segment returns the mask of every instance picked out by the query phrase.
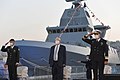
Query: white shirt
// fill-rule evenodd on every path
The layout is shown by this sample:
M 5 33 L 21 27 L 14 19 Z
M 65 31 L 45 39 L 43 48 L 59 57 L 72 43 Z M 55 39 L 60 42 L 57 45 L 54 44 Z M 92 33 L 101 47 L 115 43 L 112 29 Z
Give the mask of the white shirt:
M 14 47 L 15 46 L 11 46 L 12 50 Z
M 58 61 L 58 54 L 60 46 L 60 44 L 58 45 L 56 45 L 54 49 L 54 61 Z
M 97 41 L 99 42 L 101 39 L 100 37 Z

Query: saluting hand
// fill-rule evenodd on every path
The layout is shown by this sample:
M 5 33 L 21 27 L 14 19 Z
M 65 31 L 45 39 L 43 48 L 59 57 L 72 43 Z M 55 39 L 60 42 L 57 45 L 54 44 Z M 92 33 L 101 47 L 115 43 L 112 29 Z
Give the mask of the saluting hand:
M 91 32 L 90 35 L 96 34 L 95 33 L 95 32 Z
M 94 34 L 94 32 L 90 32 L 90 33 L 84 36 L 83 39 L 85 39 Z

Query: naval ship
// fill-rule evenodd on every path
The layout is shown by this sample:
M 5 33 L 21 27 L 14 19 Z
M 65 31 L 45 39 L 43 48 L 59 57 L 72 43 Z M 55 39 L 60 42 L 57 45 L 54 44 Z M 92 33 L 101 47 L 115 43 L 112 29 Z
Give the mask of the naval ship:
M 107 30 L 111 28 L 108 26 L 102 25 L 104 24 L 98 25 L 93 25 L 91 18 L 91 16 L 87 8 L 87 6 L 84 2 L 84 4 L 81 4 L 85 1 L 83 0 L 66 0 L 66 2 L 72 2 L 72 7 L 68 9 L 65 9 L 65 10 L 60 20 L 60 22 L 59 26 L 57 26 L 47 27 L 46 29 L 48 33 L 48 35 L 45 42 L 41 41 L 36 41 L 24 40 L 18 40 L 16 43 L 17 46 L 19 46 L 20 50 L 21 63 L 24 65 L 30 65 L 31 62 L 32 63 L 36 64 L 34 65 L 45 66 L 50 64 L 48 64 L 50 48 L 54 45 L 54 41 L 56 37 L 58 37 L 62 34 L 61 38 L 62 40 L 62 44 L 66 46 L 67 54 L 67 65 L 72 66 L 78 66 L 82 65 L 74 62 L 76 61 L 81 60 L 86 60 L 86 54 L 87 56 L 90 52 L 90 46 L 84 42 L 82 41 L 82 37 L 86 34 L 87 34 L 92 31 L 97 29 L 101 31 L 102 32 L 102 36 L 104 39 Z M 115 55 L 115 51 L 111 51 L 110 49 L 110 55 L 112 55 L 113 53 L 114 56 L 110 56 L 110 60 L 109 61 L 110 63 L 114 63 L 118 64 L 120 62 L 116 53 Z M 29 61 L 30 63 L 28 63 Z
M 91 32 L 96 29 L 101 31 L 102 32 L 102 36 L 104 39 L 107 30 L 111 28 L 102 24 L 98 25 L 94 25 L 92 22 L 91 16 L 86 4 L 84 2 L 86 1 L 82 0 L 66 0 L 66 2 L 72 2 L 72 6 L 68 9 L 65 9 L 65 10 L 60 20 L 60 22 L 59 26 L 57 26 L 47 27 L 46 29 L 48 33 L 48 35 L 45 42 L 41 41 L 34 41 L 22 39 L 23 40 L 18 40 L 17 39 L 16 44 L 20 49 L 20 61 L 22 65 L 25 65 L 29 67 L 42 66 L 49 66 L 49 61 L 50 47 L 54 45 L 54 41 L 56 37 L 61 37 L 62 41 L 62 45 L 66 46 L 67 54 L 67 65 L 70 66 L 80 66 L 84 65 L 80 63 L 75 63 L 79 60 L 80 61 L 85 61 L 86 59 L 86 55 L 89 55 L 90 51 L 90 46 L 84 42 L 82 41 L 82 37 L 90 32 Z M 109 51 L 109 63 L 120 64 L 120 63 L 117 52 L 116 50 L 109 46 L 110 50 Z

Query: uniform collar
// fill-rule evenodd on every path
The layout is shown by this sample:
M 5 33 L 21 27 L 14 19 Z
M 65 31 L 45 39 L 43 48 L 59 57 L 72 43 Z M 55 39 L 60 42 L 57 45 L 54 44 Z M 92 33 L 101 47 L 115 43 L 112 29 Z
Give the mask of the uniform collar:
M 100 37 L 97 41 L 99 42 L 101 39 Z
M 12 48 L 14 48 L 14 46 L 9 46 Z

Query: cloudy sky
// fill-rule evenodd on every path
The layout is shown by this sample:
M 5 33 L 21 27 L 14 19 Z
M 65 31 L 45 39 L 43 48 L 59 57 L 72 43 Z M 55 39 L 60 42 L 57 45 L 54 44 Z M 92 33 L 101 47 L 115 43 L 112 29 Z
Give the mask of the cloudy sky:
M 71 3 L 66 3 L 65 0 L 0 0 L 0 45 L 3 44 L 11 38 L 14 38 L 18 40 L 21 39 L 31 40 L 44 41 L 47 35 L 46 28 L 48 26 L 55 26 L 59 25 L 59 22 L 63 12 L 65 8 L 69 8 L 71 7 Z M 111 26 L 111 30 L 108 31 L 106 37 L 106 39 L 114 41 L 116 40 L 120 40 L 120 4 L 119 6 L 120 0 L 87 0 L 87 4 L 89 7 L 104 24 L 109 25 Z

